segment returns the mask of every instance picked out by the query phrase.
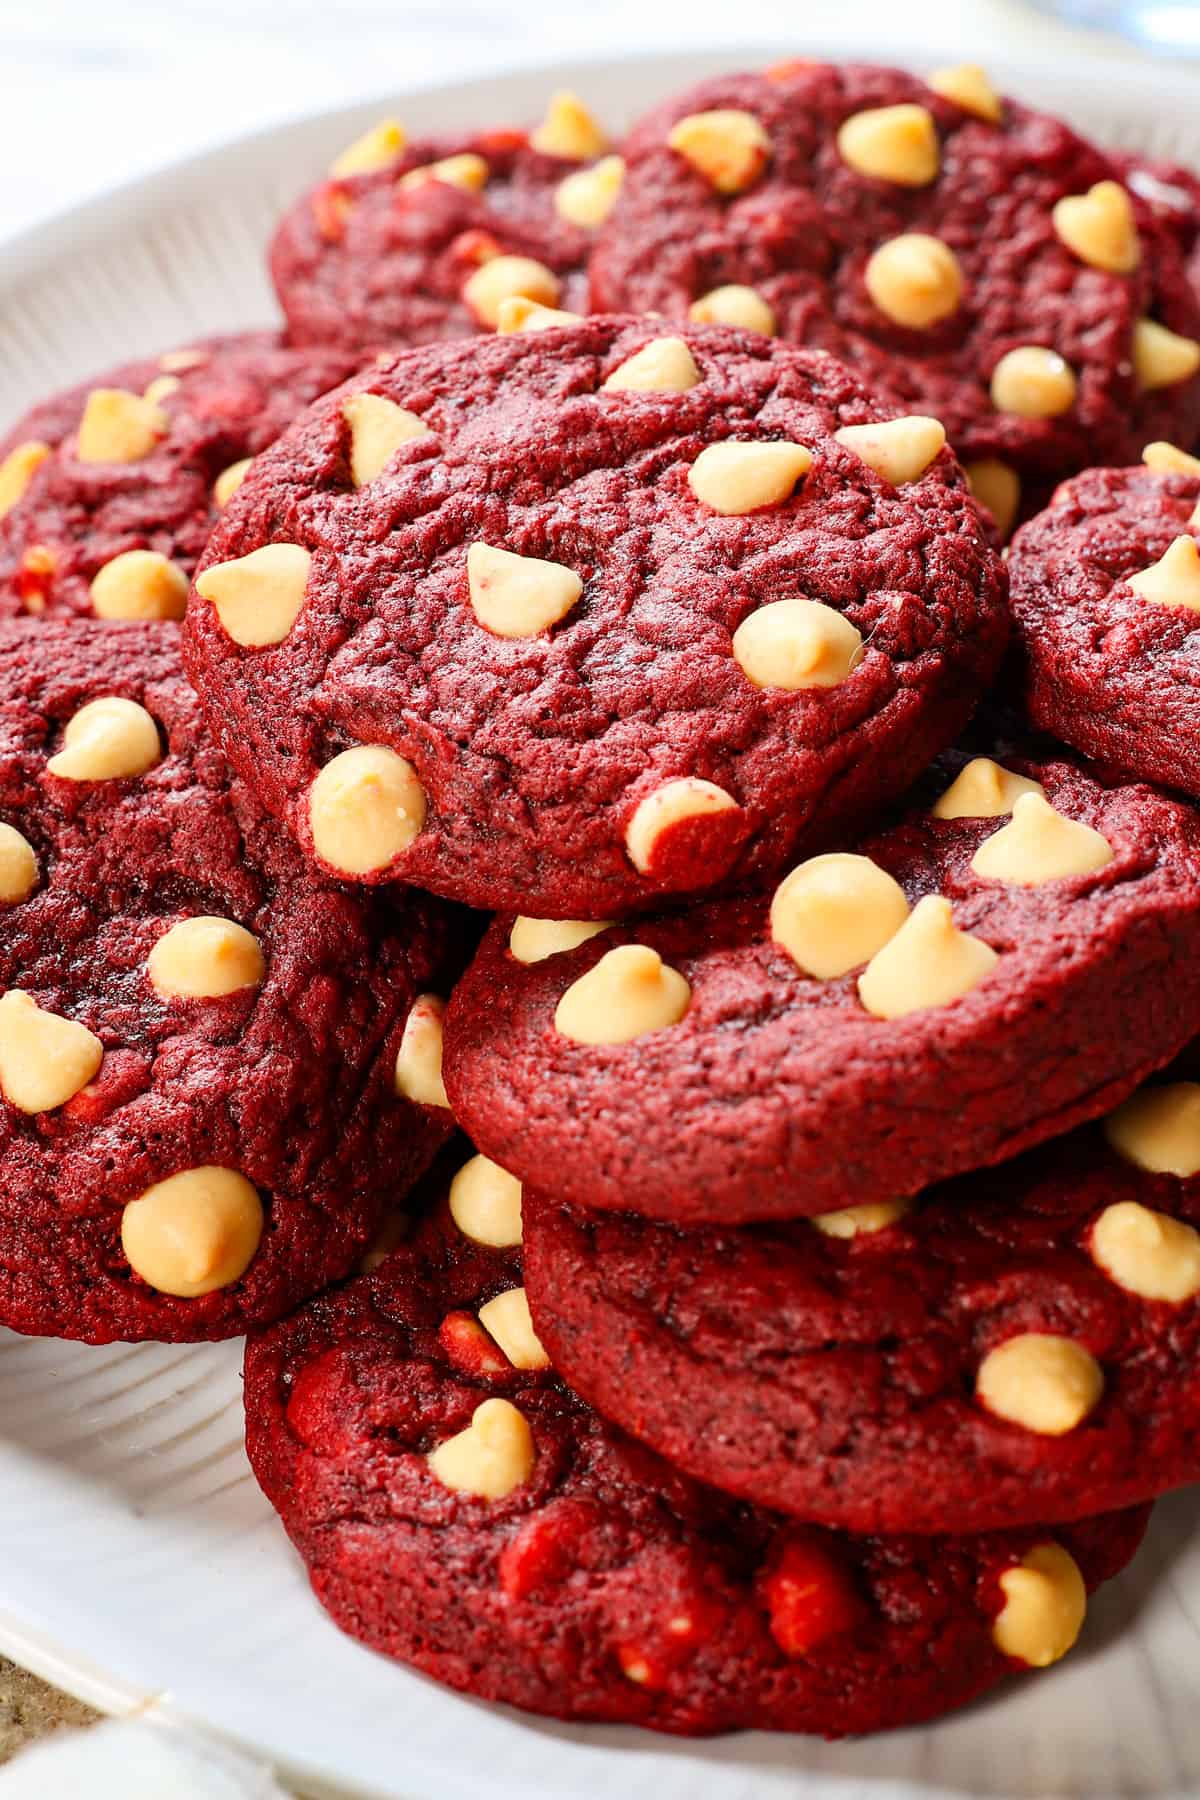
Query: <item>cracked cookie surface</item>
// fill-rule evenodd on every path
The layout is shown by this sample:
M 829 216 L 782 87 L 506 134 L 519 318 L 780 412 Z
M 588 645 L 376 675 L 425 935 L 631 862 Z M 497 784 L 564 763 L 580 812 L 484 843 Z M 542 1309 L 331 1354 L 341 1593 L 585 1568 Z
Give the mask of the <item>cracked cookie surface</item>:
M 246 1360 L 247 1442 L 254 1470 L 308 1568 L 316 1594 L 343 1630 L 467 1693 L 566 1718 L 622 1721 L 690 1735 L 751 1727 L 840 1735 L 895 1727 L 949 1711 L 1024 1663 L 1061 1653 L 1067 1642 L 1015 1645 L 1001 1621 L 1012 1575 L 1048 1537 L 1035 1529 L 967 1539 L 855 1538 L 792 1524 L 701 1487 L 596 1415 L 502 1323 L 496 1302 L 522 1283 L 520 1245 L 496 1248 L 465 1234 L 445 1200 L 446 1169 L 409 1238 L 376 1269 L 251 1339 Z M 1076 1629 L 1087 1588 L 1120 1568 L 1140 1539 L 1145 1512 L 1130 1512 L 1054 1531 L 1052 1560 L 1075 1587 Z
M 34 407 L 0 442 L 0 617 L 40 616 L 183 617 L 188 580 L 242 463 L 264 449 L 304 407 L 353 371 L 357 359 L 336 351 L 287 349 L 274 334 L 263 332 L 210 340 L 114 368 Z M 153 567 L 118 561 L 132 553 L 157 558 Z M 101 572 L 115 563 L 106 584 Z
M 391 902 L 312 877 L 211 743 L 180 665 L 177 626 L 54 621 L 0 624 L 0 1244 L 0 1320 L 17 1331 L 89 1339 L 204 1339 L 237 1335 L 349 1270 L 395 1192 L 420 1173 L 450 1129 L 445 1107 L 415 1105 L 397 1095 L 394 1072 L 407 1018 L 419 994 L 441 982 L 456 946 L 451 912 L 421 895 Z
M 854 378 L 832 360 L 733 331 L 597 318 L 558 328 L 405 353 L 323 400 L 257 464 L 213 536 L 189 609 L 185 653 L 217 736 L 310 853 L 370 880 L 400 878 L 481 907 L 509 906 L 545 916 L 602 918 L 645 908 L 661 898 L 759 878 L 885 804 L 954 736 L 999 659 L 1007 630 L 1003 574 L 957 468 L 929 420 L 894 420 L 865 431 L 881 415 Z M 284 551 L 305 563 L 268 643 L 223 609 L 253 555 Z M 374 841 L 338 842 L 334 825 L 365 809 L 366 752 L 406 796 L 407 833 L 380 819 Z M 636 388 L 651 352 L 651 387 Z

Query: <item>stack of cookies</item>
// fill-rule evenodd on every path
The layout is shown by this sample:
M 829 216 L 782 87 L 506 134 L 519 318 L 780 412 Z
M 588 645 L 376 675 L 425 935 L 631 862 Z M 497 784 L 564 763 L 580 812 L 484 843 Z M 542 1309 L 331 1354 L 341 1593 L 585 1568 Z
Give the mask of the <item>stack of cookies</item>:
M 1072 1648 L 1092 1590 L 1134 1555 L 1154 1497 L 1200 1476 L 1200 1061 L 1200 688 L 1191 636 L 1200 602 L 1200 190 L 1187 172 L 1114 159 L 960 67 L 929 76 L 800 61 L 681 94 L 634 126 L 619 155 L 575 96 L 557 94 L 540 126 L 409 143 L 391 121 L 354 143 L 281 223 L 270 257 L 287 331 L 200 343 L 127 366 L 35 408 L 0 451 L 0 1323 L 95 1342 L 248 1336 L 246 1441 L 255 1471 L 336 1622 L 368 1644 L 470 1693 L 556 1715 L 702 1733 L 750 1726 L 843 1735 L 927 1720 Z

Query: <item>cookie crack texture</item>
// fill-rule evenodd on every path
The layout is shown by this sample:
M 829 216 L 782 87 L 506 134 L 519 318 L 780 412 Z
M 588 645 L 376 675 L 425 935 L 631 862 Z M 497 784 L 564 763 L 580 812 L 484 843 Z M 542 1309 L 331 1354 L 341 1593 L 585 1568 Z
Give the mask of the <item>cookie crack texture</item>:
M 717 331 L 681 330 L 701 378 L 682 392 L 605 390 L 605 376 L 654 340 L 654 322 L 592 319 L 523 338 L 520 334 L 408 357 L 365 375 L 354 387 L 418 416 L 429 431 L 361 491 L 345 489 L 343 396 L 330 397 L 256 466 L 257 510 L 242 502 L 215 536 L 209 560 L 232 560 L 266 537 L 309 545 L 314 558 L 303 611 L 285 646 L 245 655 L 228 645 L 202 608 L 189 618 L 189 662 L 228 752 L 303 836 L 308 787 L 330 755 L 357 744 L 382 744 L 412 762 L 428 802 L 423 829 L 378 878 L 391 873 L 482 905 L 505 901 L 541 916 L 617 915 L 669 894 L 765 874 L 797 845 L 827 837 L 894 791 L 952 734 L 999 655 L 1005 632 L 1002 570 L 983 538 L 961 477 L 944 458 L 918 480 L 894 489 L 832 439 L 835 429 L 873 416 L 857 382 L 831 362 Z M 869 648 L 832 682 L 793 690 L 750 681 L 734 654 L 733 633 L 756 610 L 789 594 L 820 602 L 859 631 Z M 548 564 L 582 584 L 577 598 L 543 629 L 490 631 L 471 606 L 468 550 L 479 543 L 518 559 L 526 582 Z M 688 480 L 703 450 L 732 440 L 746 445 L 794 443 L 813 458 L 787 494 L 744 512 L 720 513 L 696 497 Z M 641 869 L 628 856 L 625 833 L 638 806 L 656 787 L 683 778 L 709 782 L 733 798 L 736 815 L 686 825 Z

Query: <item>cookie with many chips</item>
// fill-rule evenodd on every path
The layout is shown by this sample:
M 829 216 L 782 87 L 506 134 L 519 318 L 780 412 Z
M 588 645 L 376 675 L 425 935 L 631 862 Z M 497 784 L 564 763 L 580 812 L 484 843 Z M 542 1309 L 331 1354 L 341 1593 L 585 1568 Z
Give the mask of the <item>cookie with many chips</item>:
M 1108 1117 L 992 1170 L 968 1174 L 911 1200 L 846 1206 L 808 1221 L 686 1230 L 633 1217 L 579 1212 L 527 1191 L 523 1205 L 526 1279 L 536 1327 L 559 1372 L 600 1409 L 695 1477 L 810 1520 L 855 1531 L 970 1532 L 1079 1517 L 1149 1499 L 1200 1476 L 1200 1085 L 1170 1078 L 1143 1088 Z
M 94 1341 L 227 1338 L 280 1313 L 353 1266 L 389 1204 L 420 1174 L 451 1129 L 439 1072 L 441 1001 L 459 953 L 453 912 L 423 895 L 390 900 L 314 877 L 212 745 L 179 662 L 178 626 L 58 620 L 0 623 L 0 1324 L 19 1331 Z
M 624 189 L 590 260 L 591 301 L 596 308 L 656 310 L 666 318 L 723 319 L 829 350 L 854 365 L 871 386 L 910 410 L 938 417 L 1003 530 L 1018 515 L 1024 483 L 1034 490 L 1092 462 L 1131 459 L 1153 437 L 1192 441 L 1200 425 L 1200 306 L 1177 234 L 1141 194 L 1125 185 L 1123 169 L 1060 122 L 998 95 L 978 67 L 944 69 L 924 81 L 896 69 L 799 61 L 758 73 L 721 75 L 665 102 L 635 125 L 627 139 Z
M 1070 1648 L 1084 1619 L 1086 1591 L 1124 1565 L 1142 1536 L 1144 1509 L 1057 1530 L 1017 1530 L 970 1538 L 853 1538 L 791 1523 L 700 1486 L 605 1422 L 559 1380 L 531 1326 L 521 1276 L 519 1188 L 477 1157 L 434 1185 L 415 1231 L 377 1269 L 251 1338 L 246 1359 L 247 1446 L 254 1470 L 306 1565 L 317 1596 L 343 1630 L 459 1690 L 559 1717 L 628 1722 L 690 1735 L 751 1727 L 841 1735 L 889 1728 L 945 1714 L 1022 1666 L 1046 1667 Z
M 604 131 L 574 94 L 555 94 L 543 123 L 533 131 L 505 129 L 446 134 L 410 142 L 396 121 L 383 121 L 337 157 L 325 179 L 287 211 L 272 240 L 271 271 L 293 343 L 336 344 L 359 351 L 436 342 L 495 329 L 501 301 L 520 297 L 551 307 L 575 307 L 585 298 L 583 267 L 597 229 L 612 207 L 623 175 L 623 160 L 611 151 Z
M 0 617 L 73 615 L 128 620 L 181 619 L 190 577 L 218 514 L 244 474 L 246 465 L 311 401 L 352 372 L 357 360 L 338 351 L 286 349 L 273 333 L 257 333 L 206 341 L 118 367 L 36 405 L 0 442 Z
M 601 919 L 647 908 L 657 900 L 769 877 L 799 851 L 827 842 L 895 796 L 958 731 L 999 661 L 1007 630 L 1004 574 L 936 420 L 888 417 L 839 363 L 743 332 L 627 319 L 593 319 L 401 354 L 316 404 L 256 465 L 211 538 L 189 607 L 186 654 L 213 729 L 238 767 L 321 867 L 355 880 L 412 882 L 479 907 Z
M 623 926 L 499 919 L 451 1000 L 446 1033 L 446 1083 L 457 1118 L 489 1155 L 536 1188 L 551 1169 L 557 1197 L 587 1209 L 624 1210 L 679 1223 L 798 1217 L 911 1196 L 938 1179 L 1002 1160 L 1112 1108 L 1194 1036 L 1200 987 L 1200 823 L 1192 809 L 1147 787 L 1059 761 L 998 763 L 981 757 L 954 773 L 947 765 L 900 821 L 849 848 L 804 860 L 770 893 L 725 900 Z

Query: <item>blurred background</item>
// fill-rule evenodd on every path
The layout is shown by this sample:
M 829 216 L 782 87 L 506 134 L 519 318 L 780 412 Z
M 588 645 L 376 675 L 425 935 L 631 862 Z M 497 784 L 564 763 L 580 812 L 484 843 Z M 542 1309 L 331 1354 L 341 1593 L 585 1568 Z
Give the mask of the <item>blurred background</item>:
M 830 8 L 763 0 L 435 0 L 141 0 L 0 0 L 0 238 L 60 208 L 196 149 L 297 116 L 410 85 L 432 83 L 544 59 L 714 45 L 819 45 L 822 36 L 876 57 L 936 46 L 946 60 L 1002 51 L 1011 57 L 1067 60 L 1080 47 L 1128 59 L 1130 47 L 1095 30 L 1114 23 L 1200 55 L 1200 5 L 1166 0 L 941 0 L 841 0 Z

